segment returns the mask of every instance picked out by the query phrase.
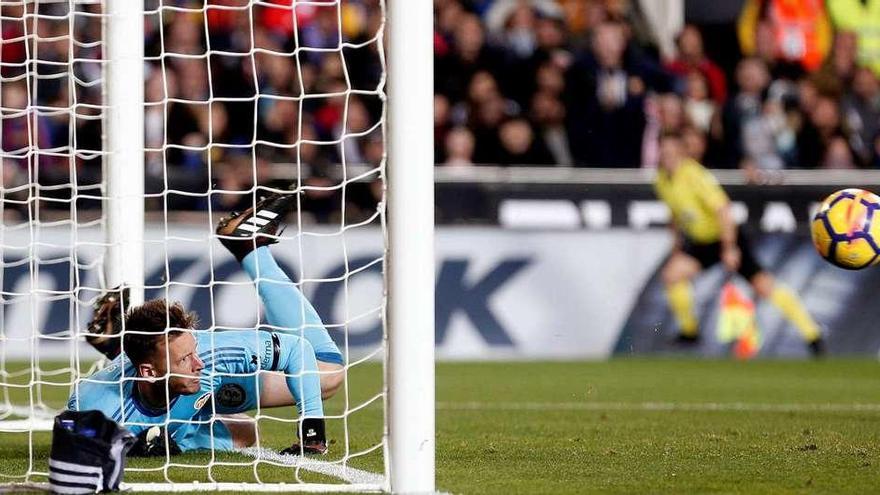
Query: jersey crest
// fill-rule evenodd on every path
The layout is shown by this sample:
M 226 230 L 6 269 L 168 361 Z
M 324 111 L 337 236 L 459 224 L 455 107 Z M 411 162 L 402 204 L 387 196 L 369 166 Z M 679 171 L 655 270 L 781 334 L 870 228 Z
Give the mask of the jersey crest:
M 220 387 L 217 393 L 217 401 L 219 405 L 228 408 L 236 408 L 241 406 L 245 403 L 247 396 L 245 389 L 241 386 L 235 383 L 227 383 Z

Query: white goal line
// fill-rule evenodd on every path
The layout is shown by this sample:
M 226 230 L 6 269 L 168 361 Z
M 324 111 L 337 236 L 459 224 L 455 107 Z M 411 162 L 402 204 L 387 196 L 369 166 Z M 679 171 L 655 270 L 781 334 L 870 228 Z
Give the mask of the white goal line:
M 333 477 L 354 485 L 359 485 L 362 490 L 365 486 L 376 487 L 382 487 L 385 481 L 384 475 L 358 469 L 335 462 L 330 462 L 290 455 L 282 455 L 272 450 L 265 448 L 252 447 L 238 450 L 242 454 L 255 459 L 269 461 L 275 464 L 290 466 Z M 26 419 L 0 420 L 0 432 L 52 431 L 54 412 L 36 408 L 32 412 L 31 408 L 14 406 L 3 410 L 9 413 Z M 208 490 L 206 486 L 198 488 Z
M 253 447 L 237 450 L 242 454 L 263 461 L 270 461 L 275 464 L 290 466 L 333 477 L 355 485 L 382 487 L 386 479 L 383 475 L 343 465 L 337 462 L 330 462 L 318 460 L 313 458 L 288 455 L 283 455 L 270 449 Z
M 604 411 L 686 411 L 709 412 L 713 411 L 726 412 L 732 411 L 759 412 L 880 412 L 880 403 L 763 403 L 729 402 L 685 403 L 671 402 L 485 402 L 474 401 L 470 402 L 437 402 L 437 410 L 458 411 L 551 411 L 557 410 Z
M 120 491 L 133 493 L 150 492 L 231 492 L 247 493 L 251 492 L 306 493 L 384 493 L 388 491 L 384 485 L 350 485 L 319 483 L 254 483 L 212 482 L 204 483 L 195 482 L 191 483 L 122 483 Z M 50 483 L 28 482 L 19 483 L 0 484 L 0 494 L 11 493 L 50 492 Z

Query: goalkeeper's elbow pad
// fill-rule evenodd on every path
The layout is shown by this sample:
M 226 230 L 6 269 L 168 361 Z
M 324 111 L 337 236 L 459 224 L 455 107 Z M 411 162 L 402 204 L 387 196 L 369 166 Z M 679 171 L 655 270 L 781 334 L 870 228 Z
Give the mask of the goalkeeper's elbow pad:
M 128 455 L 134 457 L 152 457 L 170 455 L 176 455 L 181 453 L 181 450 L 173 438 L 167 435 L 165 427 L 154 426 L 144 430 L 137 436 L 137 440 Z

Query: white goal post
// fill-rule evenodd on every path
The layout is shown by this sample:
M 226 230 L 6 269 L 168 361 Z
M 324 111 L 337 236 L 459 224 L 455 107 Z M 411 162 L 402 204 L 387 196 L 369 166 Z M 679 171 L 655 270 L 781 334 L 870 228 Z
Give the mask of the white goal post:
M 434 331 L 433 164 L 433 125 L 433 40 L 424 34 L 433 31 L 432 0 L 389 0 L 389 86 L 388 207 L 389 254 L 388 258 L 389 304 L 388 350 L 389 448 L 391 489 L 407 493 L 426 493 L 434 490 Z
M 433 2 L 426 0 L 389 0 L 389 77 L 388 216 L 389 245 L 388 350 L 388 410 L 391 489 L 408 493 L 427 493 L 434 489 L 434 166 L 434 137 L 428 130 L 433 128 L 433 100 L 434 60 L 433 39 L 424 34 L 433 31 Z
M 104 23 L 106 62 L 103 66 L 105 114 L 103 144 L 105 155 L 104 167 L 105 187 L 104 211 L 106 226 L 107 253 L 104 261 L 105 281 L 107 288 L 125 285 L 131 290 L 130 304 L 142 304 L 144 297 L 144 154 L 144 45 L 130 41 L 144 38 L 144 10 L 142 1 L 105 0 L 106 17 Z
M 339 347 L 346 359 L 343 412 L 330 417 L 344 424 L 344 436 L 333 449 L 345 449 L 339 460 L 303 459 L 293 463 L 264 448 L 241 450 L 252 459 L 252 476 L 243 480 L 215 479 L 214 467 L 241 466 L 211 452 L 207 466 L 177 465 L 172 457 L 160 468 L 137 468 L 133 474 L 156 473 L 157 481 L 136 476 L 125 485 L 131 491 L 354 492 L 434 493 L 435 479 L 433 112 L 433 0 L 146 0 L 114 0 L 0 0 L 0 27 L 19 34 L 0 41 L 0 133 L 23 118 L 27 123 L 27 142 L 22 146 L 0 137 L 0 399 L 0 442 L 28 440 L 22 473 L 6 474 L 0 468 L 0 487 L 46 487 L 47 425 L 59 408 L 45 391 L 81 381 L 94 356 L 82 345 L 89 304 L 100 291 L 123 285 L 131 290 L 130 305 L 137 305 L 160 289 L 167 299 L 176 286 L 195 293 L 208 285 L 211 328 L 225 326 L 215 323 L 215 289 L 247 284 L 215 279 L 213 253 L 198 262 L 208 266 L 207 282 L 162 280 L 160 287 L 148 281 L 153 247 L 186 240 L 168 222 L 169 214 L 168 152 L 175 150 L 204 154 L 209 178 L 214 172 L 215 101 L 253 104 L 254 138 L 248 143 L 217 143 L 216 147 L 240 150 L 252 166 L 253 183 L 241 190 L 256 201 L 260 158 L 254 148 L 268 144 L 295 156 L 292 175 L 297 194 L 341 192 L 343 211 L 348 187 L 373 179 L 381 188 L 374 215 L 347 224 L 344 212 L 334 231 L 307 232 L 300 203 L 286 239 L 299 247 L 292 278 L 301 289 L 325 283 L 344 285 L 343 317 L 326 325 L 345 338 Z M 181 59 L 203 61 L 207 67 L 207 143 L 168 144 L 168 103 L 194 103 L 168 96 L 171 84 L 164 72 L 171 56 L 145 53 L 145 16 L 158 14 L 162 41 L 181 34 L 162 32 L 162 15 L 200 17 L 208 47 L 204 54 L 174 55 Z M 251 21 L 249 53 L 233 54 L 211 48 L 208 14 L 230 12 Z M 255 96 L 215 96 L 211 84 L 212 55 L 252 64 Z M 260 57 L 293 57 L 300 95 L 261 94 L 255 61 Z M 307 96 L 300 58 L 317 55 L 339 56 L 345 88 Z M 266 100 L 297 104 L 292 142 L 263 142 L 257 132 L 260 107 Z M 304 184 L 303 147 L 338 147 L 342 178 L 337 185 Z M 332 10 L 337 18 L 338 45 L 314 48 L 299 38 L 297 15 L 310 10 Z M 304 102 L 310 99 L 344 100 L 336 137 L 306 135 L 303 131 Z M 287 11 L 293 22 L 291 49 L 261 49 L 253 22 L 268 9 Z M 375 405 L 382 406 L 382 428 L 377 445 L 349 451 L 349 416 Z M 303 245 L 314 239 L 339 238 L 344 272 L 316 275 L 308 268 Z M 349 308 L 349 283 L 374 265 L 382 267 L 381 303 L 361 314 Z M 145 135 L 152 103 L 145 90 L 151 63 L 161 67 L 164 90 L 164 139 L 159 149 Z M 345 51 L 372 47 L 381 61 L 382 74 L 375 89 L 353 88 Z M 369 361 L 382 361 L 384 380 L 377 396 L 350 403 L 348 369 Z M 346 42 L 342 33 L 346 8 L 375 9 L 382 14 L 377 33 L 362 42 Z M 356 236 L 360 227 L 376 229 L 383 252 L 362 267 L 351 267 L 346 236 Z M 380 320 L 382 339 L 375 351 L 349 355 L 349 331 L 371 315 Z M 346 140 L 381 135 L 381 160 L 372 165 L 347 164 Z M 58 300 L 69 301 L 69 327 L 46 336 L 40 307 Z M 376 97 L 380 121 L 361 128 L 348 128 L 355 99 Z M 76 127 L 82 119 L 102 120 L 101 150 L 80 150 Z M 48 147 L 39 119 L 59 117 L 66 120 L 67 145 Z M 157 194 L 145 186 L 150 151 L 163 155 L 164 192 Z M 51 156 L 68 168 L 67 182 L 43 184 L 40 157 Z M 45 270 L 59 258 L 69 265 L 70 276 L 47 289 L 41 282 Z M 100 184 L 83 185 L 77 174 L 83 159 L 101 159 Z M 37 86 L 58 79 L 67 87 L 55 103 L 38 103 Z M 210 182 L 206 193 L 188 194 L 207 202 L 207 217 L 216 222 L 222 212 L 213 210 L 212 195 L 231 193 Z M 381 452 L 382 472 L 367 472 L 349 465 L 350 460 Z M 292 467 L 290 480 L 263 481 L 260 465 Z M 62 368 L 43 369 L 52 359 L 40 349 L 46 341 L 67 353 Z M 76 30 L 83 20 L 101 22 L 102 40 L 80 38 Z M 163 226 L 149 226 L 145 205 L 149 199 L 160 199 Z M 41 59 L 41 45 L 67 43 L 65 60 Z M 176 468 L 205 467 L 208 479 L 181 480 L 171 474 Z M 79 93 L 100 87 L 101 103 L 77 100 Z M 24 46 L 25 61 L 9 63 L 3 55 Z M 22 329 L 2 328 L 11 313 L 15 322 L 30 322 L 25 336 Z M 100 216 L 78 209 L 82 200 L 101 205 Z M 60 213 L 41 210 L 45 201 L 59 206 Z M 69 197 L 48 200 L 59 190 L 69 191 Z M 92 79 L 76 73 L 91 64 Z M 100 61 L 80 54 L 85 50 L 101 54 Z M 164 255 L 165 273 L 171 274 L 168 250 Z M 24 104 L 14 100 L 20 90 L 26 93 Z M 30 363 L 15 363 L 20 356 L 29 356 Z M 17 269 L 13 278 L 6 279 L 7 269 Z M 13 352 L 18 345 L 27 345 L 27 351 Z M 342 483 L 324 483 L 329 476 Z M 44 252 L 62 255 L 45 259 Z

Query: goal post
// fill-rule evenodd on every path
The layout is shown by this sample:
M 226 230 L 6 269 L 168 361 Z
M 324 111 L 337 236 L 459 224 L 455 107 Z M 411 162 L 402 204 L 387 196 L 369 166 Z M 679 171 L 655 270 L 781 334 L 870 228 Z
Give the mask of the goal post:
M 107 247 L 104 263 L 105 290 L 124 285 L 130 288 L 129 304 L 136 305 L 144 302 L 144 44 L 131 41 L 144 39 L 144 5 L 142 1 L 120 0 L 105 0 L 107 15 L 103 19 L 106 53 L 103 91 L 105 110 L 103 145 L 105 153 L 104 170 L 106 190 L 104 194 L 105 232 Z
M 388 49 L 388 151 L 387 168 L 389 245 L 388 250 L 388 358 L 387 369 L 390 481 L 392 492 L 411 493 L 433 493 L 435 486 L 434 336 L 433 155 L 433 38 L 425 34 L 433 31 L 433 4 L 431 0 L 389 0 L 388 19 L 389 44 Z

